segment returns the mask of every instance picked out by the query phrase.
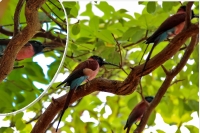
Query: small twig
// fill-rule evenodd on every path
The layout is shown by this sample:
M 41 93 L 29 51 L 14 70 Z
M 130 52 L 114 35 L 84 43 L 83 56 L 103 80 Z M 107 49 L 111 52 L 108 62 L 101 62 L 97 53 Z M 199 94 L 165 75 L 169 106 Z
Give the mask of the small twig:
M 188 46 L 185 46 L 181 48 L 180 49 L 179 51 L 185 50 L 187 47 Z
M 126 48 L 132 46 L 141 42 L 147 39 L 148 31 L 148 29 L 145 34 L 145 37 L 141 38 L 141 39 L 134 43 L 133 43 L 123 46 L 123 48 Z
M 172 83 L 170 85 L 171 87 L 174 83 L 175 84 L 184 80 L 186 79 L 181 79 L 183 80 L 176 80 Z
M 55 6 L 58 10 L 62 10 L 63 9 L 57 6 L 57 5 L 50 0 L 48 0 L 51 4 Z M 60 4 L 60 3 L 59 2 L 59 4 Z
M 25 68 L 24 67 L 24 65 L 20 66 L 14 66 L 13 69 Z
M 10 24 L 0 25 L 3 27 L 9 26 L 13 26 L 15 24 L 14 23 Z M 53 21 L 40 21 L 40 23 L 46 23 L 51 22 Z M 28 23 L 26 22 L 20 22 L 19 24 L 21 25 L 26 24 Z
M 117 45 L 119 49 L 120 59 L 120 64 L 119 65 L 120 69 L 122 69 L 128 76 L 128 73 L 124 70 L 122 66 L 123 62 L 122 57 L 120 45 L 116 38 L 115 38 L 113 33 L 111 33 L 113 37 L 116 42 Z
M 83 98 L 79 98 L 81 99 L 77 100 L 76 104 L 74 105 L 73 106 L 72 104 L 68 106 L 71 107 L 75 107 L 79 105 Z
M 66 28 L 64 28 L 62 25 L 63 25 L 62 23 L 59 22 L 59 21 L 52 17 L 49 13 L 49 12 L 46 11 L 43 7 L 39 8 L 62 29 L 66 31 L 67 31 Z M 61 19 L 54 13 L 58 18 Z M 53 12 L 51 9 L 49 8 Z M 47 5 L 48 6 L 48 5 Z M 63 20 L 62 21 L 63 21 Z M 64 25 L 65 25 L 65 24 Z
M 14 36 L 20 32 L 19 25 L 20 19 L 19 21 L 20 17 L 20 13 L 22 8 L 25 1 L 26 0 L 19 0 L 19 1 L 16 7 L 14 15 L 14 31 L 13 36 Z
M 145 99 L 143 94 L 143 90 L 141 82 L 141 79 L 139 82 L 140 88 L 140 92 L 137 92 L 141 95 L 143 102 L 144 100 L 147 104 L 148 103 Z
M 120 45 L 119 43 L 114 36 L 114 35 L 115 34 L 111 33 L 113 37 L 116 42 L 117 45 L 119 49 L 120 57 L 120 67 L 122 67 L 122 61 L 123 63 L 122 58 L 122 57 Z
M 30 120 L 25 123 L 26 124 L 28 124 L 38 119 L 41 115 L 41 112 L 40 114 L 34 117 Z
M 161 65 L 162 68 L 166 75 L 169 75 L 171 73 L 163 66 L 165 65 Z
M 55 15 L 54 11 L 48 6 L 49 5 L 45 3 L 46 5 L 50 10 L 50 11 L 54 13 L 54 15 L 64 23 L 66 22 L 63 20 L 56 14 Z

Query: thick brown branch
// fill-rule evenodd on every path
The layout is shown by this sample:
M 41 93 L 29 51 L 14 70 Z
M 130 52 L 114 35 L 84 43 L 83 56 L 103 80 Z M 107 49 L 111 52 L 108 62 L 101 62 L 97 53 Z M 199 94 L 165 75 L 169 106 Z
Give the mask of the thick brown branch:
M 14 32 L 13 36 L 14 36 L 20 32 L 19 26 L 20 20 L 19 21 L 20 15 L 20 13 L 22 8 L 25 1 L 26 0 L 19 0 L 19 1 L 15 10 L 14 17 Z
M 119 81 L 97 78 L 89 82 L 91 83 L 78 87 L 78 88 L 75 92 L 75 93 L 72 97 L 71 103 L 72 103 L 81 98 L 93 92 L 97 91 L 101 91 L 108 92 L 119 95 L 126 95 L 130 94 L 134 92 L 138 84 L 140 79 L 140 75 L 144 64 L 134 67 L 128 76 L 123 82 Z M 198 26 L 196 25 L 191 25 L 187 30 L 181 33 L 174 38 L 168 46 L 157 55 L 151 59 L 150 59 L 148 64 L 147 62 L 147 68 L 144 72 L 143 75 L 147 74 L 151 72 L 162 64 L 173 56 L 180 48 L 183 43 L 190 37 L 199 33 Z M 32 133 L 39 133 L 37 132 L 43 133 L 48 127 L 48 126 L 60 110 L 61 110 L 67 96 L 67 94 L 53 101 L 46 110 L 41 116 L 35 125 L 32 131 Z M 169 84 L 170 86 L 170 82 L 167 80 L 165 84 Z M 172 78 L 172 76 L 168 76 L 168 78 Z M 156 96 L 155 101 L 157 98 Z
M 54 36 L 51 32 L 51 31 L 44 32 L 42 31 L 37 33 L 32 37 L 34 38 L 39 37 L 41 37 L 45 38 L 50 39 L 57 42 L 63 42 L 64 45 L 66 43 L 66 39 L 62 39 L 59 37 Z M 11 36 L 13 35 L 13 32 L 9 31 L 5 29 L 1 26 L 0 27 L 0 33 L 3 33 L 4 35 Z
M 191 8 L 194 2 L 188 2 L 186 8 L 186 12 L 185 25 L 186 30 L 191 24 Z
M 163 96 L 166 92 L 171 83 L 172 79 L 181 71 L 186 64 L 188 60 L 194 49 L 197 42 L 197 35 L 193 36 L 192 35 L 192 39 L 183 56 L 177 66 L 170 72 L 168 73 L 170 74 L 166 75 L 166 78 L 162 85 L 159 89 L 154 99 L 144 114 L 142 119 L 139 125 L 135 131 L 134 133 L 141 133 L 144 129 L 148 119 L 151 113 L 154 109 L 159 103 L 161 100 Z
M 38 18 L 38 8 L 46 1 L 44 0 L 28 0 L 25 7 L 25 15 L 27 23 L 27 25 L 20 33 L 16 34 L 9 43 L 6 49 L 5 50 L 4 55 L 0 60 L 0 82 L 2 82 L 2 80 L 6 78 L 6 76 L 10 73 L 13 68 L 15 58 L 18 52 L 23 46 L 26 43 L 31 39 L 40 28 L 40 24 Z

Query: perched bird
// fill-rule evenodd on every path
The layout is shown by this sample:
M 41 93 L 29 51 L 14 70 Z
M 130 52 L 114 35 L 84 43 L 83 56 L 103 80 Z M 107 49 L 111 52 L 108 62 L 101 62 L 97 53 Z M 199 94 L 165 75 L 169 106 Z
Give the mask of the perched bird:
M 144 101 L 142 101 L 137 105 L 135 107 L 130 114 L 127 120 L 126 124 L 124 128 L 124 131 L 127 127 L 127 129 L 126 133 L 129 133 L 130 129 L 132 125 L 133 124 L 139 121 L 140 121 L 140 120 L 142 117 L 145 111 L 148 106 L 146 102 Z M 149 103 L 151 103 L 151 101 L 152 101 L 154 97 L 150 96 L 147 96 L 146 98 L 145 96 L 145 100 Z
M 57 133 L 58 127 L 59 125 L 63 115 L 65 111 L 68 107 L 70 103 L 70 101 L 75 90 L 81 83 L 85 81 L 89 81 L 96 77 L 97 73 L 99 72 L 99 68 L 103 66 L 104 65 L 111 65 L 119 67 L 117 65 L 110 63 L 104 61 L 101 57 L 93 55 L 89 59 L 83 62 L 82 62 L 77 66 L 75 68 L 69 76 L 61 83 L 56 87 L 58 87 L 64 84 L 65 84 L 64 87 L 66 86 L 70 86 L 70 89 L 67 96 L 65 103 L 61 112 L 59 121 L 57 126 L 56 131 Z
M 30 41 L 24 45 L 18 53 L 16 57 L 17 62 L 18 61 L 28 58 L 30 58 L 39 53 L 43 51 L 42 50 L 47 46 L 42 45 L 42 44 L 41 42 L 32 40 L 33 41 Z
M 41 42 L 32 40 L 32 41 L 27 42 L 21 49 L 18 53 L 16 57 L 17 62 L 18 61 L 28 58 L 30 58 L 39 53 L 42 52 L 42 51 L 45 47 L 49 47 L 47 46 L 42 45 L 42 43 Z M 3 55 L 8 43 L 9 43 L 10 40 L 8 39 L 0 39 L 0 40 L 3 44 L 0 45 L 0 56 L 4 56 Z
M 173 37 L 180 33 L 183 29 L 185 25 L 186 11 L 186 6 L 182 6 L 178 9 L 177 13 L 172 16 L 171 16 L 165 20 L 153 34 L 146 40 L 146 44 L 148 44 L 145 50 L 146 51 L 150 43 L 154 43 L 151 50 L 150 49 L 150 53 L 149 53 L 143 68 L 143 69 L 142 73 L 144 71 L 147 63 L 150 58 L 151 55 L 153 50 L 157 44 L 161 43 L 160 42 L 165 40 L 169 38 L 169 37 Z M 191 11 L 191 19 L 196 17 L 197 18 L 199 17 L 193 14 L 195 12 Z M 144 52 L 140 61 L 140 63 L 143 57 L 145 52 Z

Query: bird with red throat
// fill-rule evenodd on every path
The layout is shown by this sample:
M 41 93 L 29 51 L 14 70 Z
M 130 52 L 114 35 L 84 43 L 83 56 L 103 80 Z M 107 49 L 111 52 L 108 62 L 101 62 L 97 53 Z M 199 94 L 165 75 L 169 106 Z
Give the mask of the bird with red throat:
M 84 61 L 79 64 L 75 68 L 69 76 L 61 83 L 56 87 L 58 87 L 64 84 L 65 84 L 64 87 L 69 86 L 70 86 L 70 89 L 67 96 L 65 103 L 61 112 L 59 121 L 57 126 L 56 131 L 57 132 L 60 122 L 65 111 L 68 107 L 70 103 L 71 97 L 72 99 L 73 94 L 76 89 L 82 82 L 86 81 L 86 82 L 91 80 L 95 78 L 99 71 L 100 67 L 102 67 L 104 65 L 111 65 L 119 67 L 117 65 L 110 63 L 104 61 L 101 57 L 93 55 L 94 56 L 89 57 L 86 61 Z

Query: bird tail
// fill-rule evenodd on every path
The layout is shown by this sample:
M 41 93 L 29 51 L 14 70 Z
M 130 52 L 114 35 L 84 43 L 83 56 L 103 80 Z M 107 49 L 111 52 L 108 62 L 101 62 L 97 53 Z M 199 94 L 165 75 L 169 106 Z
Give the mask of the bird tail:
M 149 43 L 146 47 L 146 48 L 140 60 L 139 64 L 139 66 L 141 62 L 146 51 L 149 45 Z
M 58 85 L 58 84 L 56 88 L 60 87 L 61 85 L 65 84 L 64 87 L 66 87 L 68 84 L 66 81 L 64 81 Z M 65 83 L 66 83 L 66 84 Z
M 130 128 L 132 126 L 130 126 L 126 128 L 128 129 L 127 130 L 126 133 L 129 133 L 130 132 Z
M 57 126 L 56 131 L 57 132 L 59 125 L 61 121 L 62 117 L 63 116 L 65 111 L 69 106 L 72 96 L 75 90 L 75 88 L 71 89 L 70 89 L 67 96 L 65 103 L 63 107 L 63 109 L 60 115 L 59 121 Z

